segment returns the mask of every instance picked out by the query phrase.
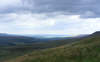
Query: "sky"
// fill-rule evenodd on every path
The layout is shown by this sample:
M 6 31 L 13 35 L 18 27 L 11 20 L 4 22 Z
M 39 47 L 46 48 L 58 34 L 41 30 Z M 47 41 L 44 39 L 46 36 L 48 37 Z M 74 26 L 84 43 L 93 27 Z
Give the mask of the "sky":
M 86 34 L 90 34 L 96 31 L 100 31 L 100 7 L 99 9 L 100 4 L 100 0 L 0 0 L 0 33 L 4 33 L 17 34 L 49 34 L 53 34 L 70 35 L 75 35 Z

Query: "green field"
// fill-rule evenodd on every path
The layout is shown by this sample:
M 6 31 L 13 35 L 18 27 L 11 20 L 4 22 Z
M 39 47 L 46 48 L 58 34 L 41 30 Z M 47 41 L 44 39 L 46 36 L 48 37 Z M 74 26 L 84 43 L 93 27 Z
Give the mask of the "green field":
M 14 57 L 4 61 L 5 62 L 99 62 L 100 60 L 100 36 L 96 35 L 98 36 L 94 35 L 93 35 L 83 38 L 75 40 L 74 38 L 74 40 L 78 42 L 73 42 L 66 44 L 60 45 L 56 47 L 46 49 L 30 51 L 29 53 L 25 53 L 24 55 L 18 56 L 14 58 Z M 62 40 L 65 41 L 67 40 Z

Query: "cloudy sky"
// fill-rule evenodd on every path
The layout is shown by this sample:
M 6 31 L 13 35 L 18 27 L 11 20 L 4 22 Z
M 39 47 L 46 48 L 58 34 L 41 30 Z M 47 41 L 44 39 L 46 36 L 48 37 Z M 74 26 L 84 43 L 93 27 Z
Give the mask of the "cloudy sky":
M 95 32 L 100 30 L 100 7 L 99 9 L 100 4 L 100 0 L 0 0 L 0 33 L 4 33 L 17 34 L 58 34 L 71 35 L 88 34 Z

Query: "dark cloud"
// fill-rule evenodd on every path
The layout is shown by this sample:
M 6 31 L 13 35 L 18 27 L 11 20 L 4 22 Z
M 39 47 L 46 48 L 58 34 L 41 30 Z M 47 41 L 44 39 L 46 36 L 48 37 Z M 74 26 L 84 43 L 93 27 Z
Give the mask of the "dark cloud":
M 33 3 L 34 1 L 33 5 L 34 3 L 35 7 L 32 11 L 35 12 L 33 11 L 43 13 L 48 12 L 46 13 L 51 12 L 64 12 L 66 14 L 77 14 L 82 15 L 80 16 L 85 18 L 86 17 L 99 17 L 100 15 L 99 16 L 100 12 L 100 8 L 99 10 L 100 2 L 99 0 L 34 0 Z M 87 13 L 90 12 L 92 13 Z M 32 3 L 32 0 L 31 1 Z
M 9 12 L 7 13 L 12 12 L 25 12 L 26 10 L 26 12 L 41 13 L 45 13 L 58 12 L 62 12 L 66 14 L 74 14 L 72 15 L 77 14 L 82 15 L 80 16 L 84 18 L 89 17 L 99 17 L 100 15 L 99 16 L 100 12 L 100 8 L 99 10 L 100 2 L 100 0 L 22 0 L 20 4 L 22 5 L 13 6 L 9 7 L 6 8 L 8 9 L 0 10 L 0 13 L 5 13 Z M 88 15 L 88 12 L 92 12 L 90 13 Z

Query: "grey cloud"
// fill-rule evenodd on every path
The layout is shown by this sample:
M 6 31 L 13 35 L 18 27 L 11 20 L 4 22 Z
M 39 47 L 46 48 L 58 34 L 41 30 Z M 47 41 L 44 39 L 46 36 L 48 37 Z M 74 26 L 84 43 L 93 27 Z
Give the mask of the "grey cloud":
M 42 13 L 48 12 L 46 13 L 51 12 L 64 12 L 66 14 L 77 14 L 82 15 L 80 16 L 84 18 L 89 17 L 99 17 L 100 15 L 99 16 L 100 12 L 100 8 L 99 10 L 100 2 L 99 4 L 100 1 L 98 0 L 34 0 L 36 7 L 36 8 L 31 11 L 35 12 L 34 11 Z M 90 15 L 92 14 L 88 15 L 85 14 L 89 12 L 92 12 L 94 14 Z
M 0 9 L 0 13 L 4 13 L 17 12 L 26 12 L 24 11 L 35 13 L 47 13 L 58 12 L 62 12 L 66 14 L 73 14 L 71 15 L 77 14 L 82 15 L 80 16 L 84 18 L 89 17 L 99 17 L 100 15 L 99 16 L 100 12 L 100 8 L 99 10 L 100 3 L 99 5 L 100 0 L 22 0 L 20 4 L 20 5 L 13 6 L 7 7 L 8 8 L 1 11 Z M 85 14 L 89 12 L 89 11 L 93 13 L 92 15 L 90 14 L 91 15 L 87 15 Z

